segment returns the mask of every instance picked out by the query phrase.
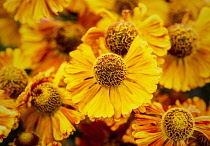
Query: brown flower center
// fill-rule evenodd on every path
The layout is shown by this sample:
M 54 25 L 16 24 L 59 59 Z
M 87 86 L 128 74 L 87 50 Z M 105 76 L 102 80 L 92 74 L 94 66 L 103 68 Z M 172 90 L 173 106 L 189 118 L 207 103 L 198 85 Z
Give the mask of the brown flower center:
M 56 112 L 58 110 L 61 105 L 61 96 L 57 89 L 55 87 L 54 88 L 52 83 L 42 83 L 38 85 L 33 89 L 31 94 L 32 98 L 32 105 L 40 112 L 44 114 L 52 114 Z
M 37 146 L 39 142 L 39 137 L 33 133 L 29 132 L 24 132 L 20 134 L 19 134 L 17 138 L 16 138 L 14 142 L 16 146 Z
M 119 21 L 110 26 L 107 31 L 105 39 L 107 47 L 114 53 L 118 54 L 119 55 L 124 56 L 128 51 L 133 41 L 138 34 L 137 30 L 133 24 L 129 22 L 123 21 Z
M 163 131 L 166 135 L 168 138 L 168 139 L 172 140 L 176 142 L 187 139 L 188 138 L 193 134 L 194 128 L 195 126 L 193 117 L 191 113 L 187 110 L 183 108 L 173 108 L 171 109 L 170 109 L 165 113 L 164 114 L 161 121 L 161 127 Z
M 136 7 L 138 6 L 138 2 L 140 1 L 136 0 L 115 0 L 114 7 L 113 8 L 118 14 L 122 14 L 120 13 L 124 10 L 131 10 L 131 11 Z
M 194 51 L 197 46 L 197 43 L 198 37 L 196 33 L 192 28 L 182 24 L 175 24 L 168 28 L 169 32 L 169 35 L 171 39 L 171 45 L 172 45 L 170 50 L 169 51 L 170 54 L 175 56 L 178 57 L 184 57 L 189 55 Z
M 84 29 L 81 25 L 69 23 L 68 23 L 62 27 L 58 28 L 57 30 L 52 37 L 52 45 L 54 49 L 58 54 L 62 54 L 66 56 L 67 57 L 69 56 L 69 52 L 70 52 L 76 49 L 77 46 L 81 43 L 81 39 L 84 34 Z
M 7 66 L 0 69 L 0 89 L 4 90 L 8 92 L 11 98 L 17 98 L 19 94 L 23 92 L 28 83 L 28 77 L 27 73 L 23 70 L 12 66 Z
M 105 54 L 97 58 L 97 59 L 94 66 L 94 71 L 95 77 L 97 81 L 97 83 L 106 87 L 111 87 L 120 85 L 122 81 L 126 78 L 126 64 L 125 64 L 120 56 L 116 54 L 110 53 L 106 54 Z

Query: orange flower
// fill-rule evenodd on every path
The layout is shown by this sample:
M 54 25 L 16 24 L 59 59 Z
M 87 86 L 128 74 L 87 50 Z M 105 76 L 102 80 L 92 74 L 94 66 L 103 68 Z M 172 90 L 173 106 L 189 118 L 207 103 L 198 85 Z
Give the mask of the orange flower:
M 21 110 L 22 117 L 21 118 L 24 127 L 26 131 L 33 131 L 41 137 L 41 144 L 46 145 L 50 145 L 55 141 L 59 141 L 66 138 L 76 130 L 73 125 L 78 124 L 84 117 L 78 112 L 76 110 L 73 106 L 70 97 L 70 96 L 66 90 L 58 87 L 59 80 L 61 79 L 58 74 L 53 74 L 52 71 L 49 71 L 44 73 L 41 72 L 32 78 L 25 90 L 18 98 L 18 101 L 25 104 Z
M 186 109 L 177 107 L 171 108 L 166 111 L 164 111 L 161 104 L 157 103 L 152 103 L 150 106 L 146 107 L 147 110 L 146 114 L 136 114 L 136 123 L 132 125 L 134 130 L 133 135 L 135 140 L 137 144 L 142 145 L 148 145 L 152 146 L 161 145 L 170 145 L 185 146 L 187 145 L 186 141 L 191 137 L 194 131 L 198 131 L 202 133 L 209 139 L 210 139 L 210 116 L 203 116 L 195 117 L 191 114 L 192 110 L 190 111 L 191 108 Z

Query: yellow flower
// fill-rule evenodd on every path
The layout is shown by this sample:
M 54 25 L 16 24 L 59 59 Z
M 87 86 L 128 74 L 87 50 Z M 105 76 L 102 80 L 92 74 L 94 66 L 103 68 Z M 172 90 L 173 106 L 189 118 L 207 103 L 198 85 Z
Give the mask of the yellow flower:
M 207 2 L 203 0 L 184 0 L 180 1 L 174 0 L 141 0 L 141 4 L 142 3 L 146 5 L 148 9 L 147 16 L 153 15 L 155 14 L 160 16 L 163 21 L 163 25 L 167 27 L 176 23 L 180 23 L 182 22 L 182 18 L 186 16 L 184 15 L 189 15 L 191 20 L 196 20 L 198 16 L 199 12 L 202 7 L 206 5 Z
M 53 73 L 50 69 L 49 71 L 45 72 L 46 73 L 41 72 L 35 76 L 33 78 L 26 88 L 24 92 L 17 98 L 20 103 L 25 103 L 21 110 L 21 116 L 22 114 L 21 120 L 26 132 L 34 131 L 34 133 L 41 137 L 41 145 L 53 145 L 54 141 L 59 141 L 66 138 L 76 130 L 73 125 L 79 124 L 80 120 L 83 120 L 83 115 L 76 111 L 76 110 L 73 106 L 69 93 L 63 88 L 59 88 L 58 85 L 60 79 L 59 75 Z
M 190 112 L 195 112 L 184 108 L 181 108 L 177 107 L 171 108 L 166 111 L 164 111 L 162 105 L 158 103 L 154 103 L 147 107 L 147 114 L 136 114 L 136 123 L 132 125 L 134 130 L 133 135 L 135 140 L 138 145 L 170 145 L 185 146 L 187 145 L 186 141 L 190 138 L 192 137 L 194 131 L 197 131 L 203 133 L 209 140 L 210 138 L 210 116 L 205 116 L 193 117 L 192 113 Z
M 98 43 L 101 38 L 106 42 L 106 46 L 113 52 L 123 56 L 127 53 L 130 46 L 135 37 L 138 36 L 143 40 L 147 42 L 152 49 L 154 54 L 157 56 L 158 63 L 163 63 L 163 59 L 167 53 L 167 52 L 170 47 L 170 40 L 168 34 L 168 32 L 166 28 L 162 26 L 162 21 L 157 15 L 153 15 L 149 17 L 145 18 L 145 14 L 147 10 L 144 4 L 139 3 L 139 5 L 133 9 L 133 14 L 131 15 L 130 11 L 126 10 L 122 12 L 123 17 L 116 16 L 112 13 L 103 9 L 98 11 L 99 14 L 103 16 L 103 19 L 100 20 L 97 25 L 99 27 L 94 27 L 88 30 L 86 34 L 83 36 L 82 41 L 94 47 Z
M 14 20 L 19 21 L 22 23 L 36 23 L 40 22 L 40 19 L 45 18 L 51 17 L 54 15 L 58 15 L 58 12 L 62 12 L 64 8 L 68 6 L 70 0 L 30 0 L 31 1 L 25 0 L 6 0 L 5 4 L 4 2 L 4 7 L 9 13 L 15 12 Z
M 22 37 L 21 41 L 22 41 L 21 49 L 23 50 L 24 54 L 32 58 L 32 61 L 35 67 L 33 73 L 36 74 L 37 72 L 44 71 L 52 67 L 53 65 L 57 70 L 59 68 L 60 64 L 64 61 L 68 61 L 69 59 L 69 52 L 75 49 L 81 42 L 81 38 L 85 32 L 84 28 L 80 24 L 76 24 L 69 21 L 59 21 L 55 19 L 46 18 L 41 20 L 41 22 L 37 25 L 22 25 L 20 31 Z
M 143 41 L 138 37 L 136 37 L 131 46 L 128 52 L 124 58 L 116 54 L 112 53 L 105 53 L 96 58 L 93 51 L 91 47 L 85 44 L 80 45 L 77 50 L 70 53 L 71 59 L 69 63 L 66 67 L 66 72 L 64 82 L 68 83 L 67 84 L 67 89 L 71 94 L 73 102 L 78 106 L 80 111 L 92 119 L 96 118 L 100 118 L 113 117 L 117 119 L 123 116 L 129 115 L 132 110 L 139 107 L 139 106 L 143 106 L 150 102 L 152 97 L 152 93 L 156 91 L 158 79 L 161 74 L 161 69 L 157 67 L 157 63 L 153 55 L 151 55 L 151 49 L 149 49 L 147 43 Z
M 8 48 L 4 51 L 1 51 L 0 54 L 0 90 L 4 90 L 6 95 L 12 98 L 16 99 L 21 92 L 24 91 L 25 88 L 28 82 L 28 75 L 24 69 L 30 69 L 31 61 L 30 63 L 30 58 L 25 57 L 22 53 L 20 49 L 14 49 Z
M 210 14 L 210 8 L 206 7 L 201 10 L 199 17 L 195 23 L 177 24 L 173 25 L 168 28 L 172 46 L 168 53 L 167 57 L 165 59 L 165 63 L 162 65 L 163 73 L 160 79 L 160 85 L 162 85 L 166 88 L 170 89 L 174 89 L 176 91 L 188 91 L 194 88 L 204 86 L 206 82 L 210 82 L 207 80 L 210 76 L 210 71 L 208 68 L 210 67 L 210 63 L 209 59 L 210 55 L 209 45 L 210 37 L 210 32 L 209 27 L 210 21 L 210 17 L 208 17 Z

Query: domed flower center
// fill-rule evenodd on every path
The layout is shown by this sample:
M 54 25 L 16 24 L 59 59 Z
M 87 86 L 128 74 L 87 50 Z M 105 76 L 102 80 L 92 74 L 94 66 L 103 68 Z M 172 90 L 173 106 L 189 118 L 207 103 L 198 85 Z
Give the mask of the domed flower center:
M 198 37 L 196 33 L 192 28 L 182 24 L 176 24 L 168 28 L 169 32 L 169 35 L 171 39 L 171 45 L 172 45 L 170 50 L 169 51 L 170 54 L 175 56 L 178 57 L 184 57 L 190 55 L 194 50 L 197 46 L 197 43 Z
M 19 134 L 17 138 L 16 138 L 14 142 L 16 146 L 37 146 L 39 142 L 39 137 L 33 133 L 29 132 L 24 132 L 20 134 Z
M 128 10 L 132 10 L 136 7 L 138 6 L 138 2 L 140 1 L 136 0 L 115 0 L 114 6 L 113 9 L 119 14 L 121 14 L 122 11 L 127 9 Z
M 105 39 L 107 47 L 114 53 L 118 54 L 119 55 L 124 56 L 128 51 L 133 41 L 138 34 L 137 30 L 133 24 L 129 22 L 123 21 L 119 21 L 110 26 L 107 31 Z
M 187 139 L 188 138 L 193 134 L 194 128 L 194 120 L 192 114 L 187 110 L 183 108 L 171 108 L 173 109 L 169 109 L 163 116 L 161 121 L 161 125 L 162 129 L 168 138 L 169 139 L 175 141 L 175 142 Z
M 106 87 L 111 87 L 120 85 L 123 80 L 125 79 L 126 75 L 126 64 L 125 64 L 120 56 L 116 54 L 110 53 L 106 54 L 105 54 L 97 58 L 96 62 L 94 66 L 94 71 L 95 77 L 97 81 L 97 83 Z
M 0 89 L 4 90 L 8 92 L 11 98 L 17 98 L 19 94 L 23 92 L 25 88 L 28 83 L 28 77 L 27 73 L 23 70 L 12 66 L 7 66 L 0 69 Z
M 52 37 L 52 45 L 55 51 L 59 54 L 64 54 L 66 57 L 69 56 L 69 52 L 70 52 L 76 49 L 77 46 L 81 43 L 81 39 L 84 34 L 84 29 L 81 25 L 68 23 L 65 26 L 61 27 L 55 31 L 54 35 Z
M 39 111 L 44 114 L 52 114 L 56 112 L 59 108 L 61 105 L 61 96 L 57 89 L 50 83 L 42 83 L 38 85 L 33 89 L 31 94 L 32 98 L 32 105 Z

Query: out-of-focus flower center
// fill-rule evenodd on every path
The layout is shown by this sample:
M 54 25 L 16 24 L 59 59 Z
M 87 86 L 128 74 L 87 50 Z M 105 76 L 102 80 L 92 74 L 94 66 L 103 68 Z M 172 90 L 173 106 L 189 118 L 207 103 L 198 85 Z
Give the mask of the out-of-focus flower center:
M 32 98 L 32 102 L 31 102 L 34 107 L 39 111 L 44 114 L 52 114 L 56 112 L 59 108 L 61 105 L 61 96 L 57 89 L 55 87 L 54 88 L 52 83 L 41 83 L 34 88 L 31 93 Z
M 16 146 L 37 146 L 39 142 L 39 137 L 33 133 L 29 132 L 24 132 L 20 134 L 19 134 L 17 138 L 16 138 L 14 142 Z
M 95 77 L 97 81 L 97 83 L 106 87 L 111 87 L 120 85 L 123 80 L 125 79 L 126 75 L 126 65 L 120 56 L 116 54 L 110 53 L 106 54 L 105 54 L 97 58 L 97 59 L 94 66 L 94 71 Z
M 138 2 L 140 1 L 136 0 L 115 0 L 115 3 L 113 9 L 119 14 L 121 14 L 122 11 L 127 9 L 128 10 L 132 10 L 136 7 L 138 6 Z
M 85 32 L 83 27 L 81 25 L 68 23 L 66 25 L 57 29 L 52 37 L 52 46 L 57 53 L 59 54 L 63 54 L 67 56 L 69 56 L 69 52 L 70 52 L 76 49 L 77 46 L 81 43 L 81 39 Z
M 107 47 L 114 53 L 118 54 L 119 55 L 124 56 L 128 51 L 133 41 L 138 34 L 137 30 L 133 24 L 129 22 L 124 21 L 120 21 L 113 24 L 108 28 L 105 39 Z
M 195 48 L 197 48 L 197 43 L 198 37 L 196 33 L 192 28 L 182 24 L 175 24 L 168 28 L 169 32 L 169 34 L 171 41 L 171 45 L 172 45 L 170 50 L 169 51 L 170 54 L 175 56 L 178 57 L 184 57 L 190 55 L 194 50 L 195 52 Z
M 193 134 L 194 128 L 194 120 L 192 114 L 187 110 L 183 108 L 171 108 L 173 109 L 169 109 L 163 116 L 161 122 L 161 127 L 164 132 L 168 138 L 169 139 L 175 141 L 175 142 L 187 139 L 188 138 Z
M 6 66 L 0 69 L 0 89 L 4 90 L 8 92 L 10 97 L 13 98 L 17 98 L 19 94 L 23 92 L 28 83 L 28 77 L 27 73 L 23 70 L 12 66 Z

